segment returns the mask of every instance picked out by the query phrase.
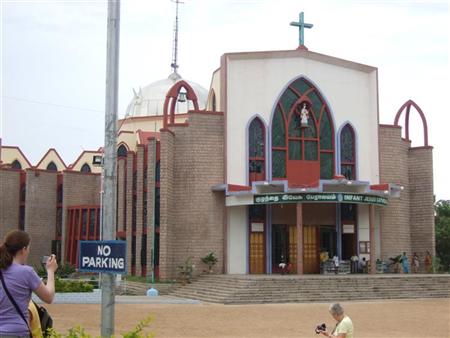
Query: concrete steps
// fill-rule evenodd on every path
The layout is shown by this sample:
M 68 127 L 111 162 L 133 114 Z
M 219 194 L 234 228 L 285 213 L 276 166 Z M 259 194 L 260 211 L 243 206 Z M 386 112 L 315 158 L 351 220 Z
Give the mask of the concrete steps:
M 271 275 L 208 275 L 200 277 L 184 287 L 180 287 L 168 294 L 173 296 L 215 303 L 234 304 L 279 303 L 300 302 L 324 302 L 350 300 L 395 299 L 438 298 L 450 298 L 450 275 L 384 275 L 340 275 L 336 276 L 310 275 L 291 275 L 287 276 Z

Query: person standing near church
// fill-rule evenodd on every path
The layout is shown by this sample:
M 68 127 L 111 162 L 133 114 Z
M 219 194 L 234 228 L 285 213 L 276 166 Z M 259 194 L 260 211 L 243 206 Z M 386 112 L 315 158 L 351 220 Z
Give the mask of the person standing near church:
M 26 265 L 30 250 L 30 236 L 26 232 L 19 230 L 12 230 L 5 237 L 4 242 L 0 247 L 0 277 L 1 281 L 0 286 L 0 336 L 28 338 L 30 336 L 28 307 L 31 297 L 32 292 L 35 292 L 40 299 L 47 303 L 52 303 L 55 292 L 55 280 L 54 276 L 58 266 L 55 255 L 51 255 L 46 262 L 47 278 L 47 283 L 44 284 L 32 267 Z M 10 298 L 16 303 L 18 310 L 13 304 Z M 6 290 L 8 290 L 10 297 L 8 295 Z
M 427 273 L 431 273 L 432 271 L 432 257 L 429 251 L 427 249 L 426 254 L 424 261 L 425 272 Z
M 404 253 L 403 251 L 403 254 L 401 258 L 402 265 L 403 271 L 403 273 L 409 273 L 409 262 L 408 258 L 405 251 Z
M 420 264 L 419 261 L 419 257 L 416 252 L 413 254 L 412 261 L 412 272 L 414 273 L 418 273 Z

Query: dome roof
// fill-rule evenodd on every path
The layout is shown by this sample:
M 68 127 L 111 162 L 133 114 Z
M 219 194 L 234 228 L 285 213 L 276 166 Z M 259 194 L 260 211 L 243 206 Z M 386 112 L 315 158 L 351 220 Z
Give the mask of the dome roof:
M 125 118 L 131 117 L 164 115 L 164 103 L 168 92 L 175 83 L 183 79 L 176 73 L 172 73 L 168 78 L 150 84 L 141 89 L 141 87 L 137 93 L 133 88 L 134 96 L 126 110 Z M 192 81 L 184 80 L 191 86 L 197 96 L 199 109 L 203 109 L 205 108 L 208 96 L 208 91 L 200 85 Z M 193 103 L 187 100 L 186 102 L 178 102 L 175 111 L 177 113 L 187 113 L 188 110 L 194 109 Z

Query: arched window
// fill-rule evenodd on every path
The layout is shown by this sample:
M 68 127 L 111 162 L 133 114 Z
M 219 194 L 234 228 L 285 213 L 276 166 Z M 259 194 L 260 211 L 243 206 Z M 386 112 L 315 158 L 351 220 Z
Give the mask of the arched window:
M 127 155 L 127 151 L 128 151 L 125 145 L 123 145 L 123 144 L 119 146 L 117 150 L 117 156 L 120 157 L 126 157 Z
M 17 159 L 15 160 L 11 163 L 11 167 L 14 169 L 22 169 L 22 166 L 20 162 Z
M 350 124 L 346 124 L 342 129 L 340 135 L 340 167 L 341 175 L 345 176 L 349 180 L 356 180 L 356 167 L 355 144 L 355 136 L 354 131 Z
M 256 116 L 250 124 L 249 129 L 248 149 L 249 151 L 249 183 L 256 181 L 261 181 L 265 180 L 265 130 L 263 122 L 258 118 Z
M 87 163 L 83 164 L 83 165 L 80 170 L 80 172 L 87 173 L 91 173 L 91 170 L 90 166 Z
M 52 161 L 47 165 L 47 166 L 46 170 L 53 171 L 58 171 L 56 164 Z
M 273 115 L 271 131 L 272 147 L 272 179 L 288 179 L 290 186 L 315 184 L 320 179 L 331 179 L 334 175 L 334 131 L 329 108 L 317 88 L 304 78 L 299 78 L 290 84 L 283 93 L 278 101 Z

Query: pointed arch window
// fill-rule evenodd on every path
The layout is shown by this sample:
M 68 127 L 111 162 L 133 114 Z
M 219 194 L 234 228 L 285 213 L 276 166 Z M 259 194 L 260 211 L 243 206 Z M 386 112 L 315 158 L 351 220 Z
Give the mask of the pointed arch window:
M 52 161 L 47 165 L 47 166 L 46 170 L 53 171 L 58 171 L 56 164 Z
M 304 78 L 298 78 L 287 87 L 278 101 L 273 115 L 271 131 L 272 149 L 272 179 L 288 179 L 290 185 L 310 185 L 315 183 L 320 179 L 331 179 L 334 175 L 334 131 L 329 107 L 316 87 Z
M 265 180 L 265 128 L 263 122 L 257 117 L 255 117 L 250 124 L 248 133 L 249 137 L 248 141 L 249 167 L 249 183 L 256 181 L 261 181 Z
M 345 176 L 349 180 L 356 180 L 356 167 L 355 144 L 355 134 L 353 129 L 350 124 L 346 124 L 342 129 L 340 135 L 340 167 L 341 175 Z
M 87 163 L 83 164 L 83 165 L 80 170 L 80 172 L 87 173 L 91 173 L 91 170 L 90 166 Z
M 127 151 L 128 151 L 125 145 L 123 145 L 123 144 L 119 146 L 117 150 L 117 156 L 120 157 L 126 157 L 127 155 Z
M 22 169 L 22 166 L 20 162 L 17 159 L 15 160 L 11 163 L 11 168 L 16 169 L 20 169 L 18 170 Z

